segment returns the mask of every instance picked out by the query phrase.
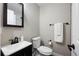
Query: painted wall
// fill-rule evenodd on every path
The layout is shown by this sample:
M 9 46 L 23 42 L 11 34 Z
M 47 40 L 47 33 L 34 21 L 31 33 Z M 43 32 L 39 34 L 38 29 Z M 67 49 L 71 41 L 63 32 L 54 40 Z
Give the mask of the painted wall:
M 62 55 L 70 55 L 70 51 L 68 49 L 67 44 L 70 44 L 70 25 L 64 25 L 64 40 L 63 44 L 60 44 L 53 41 L 54 37 L 54 32 L 53 34 L 54 30 L 53 26 L 50 27 L 49 24 L 54 24 L 59 22 L 66 23 L 66 22 L 70 23 L 70 4 L 40 4 L 40 35 L 46 46 L 47 45 L 48 45 L 49 40 L 51 39 L 53 42 L 53 48 L 54 52 L 58 53 Z
M 31 41 L 31 38 L 39 35 L 39 7 L 35 4 L 29 3 L 31 4 L 26 3 L 28 4 L 24 4 L 24 28 L 8 27 L 3 27 L 1 24 L 2 29 L 1 40 L 1 46 L 4 46 L 10 44 L 9 39 L 12 39 L 16 36 L 20 37 L 22 34 L 24 36 L 24 40 Z M 2 23 L 2 19 L 3 20 L 1 15 L 2 15 L 3 8 L 3 4 L 0 4 L 0 20 L 1 20 L 0 24 Z

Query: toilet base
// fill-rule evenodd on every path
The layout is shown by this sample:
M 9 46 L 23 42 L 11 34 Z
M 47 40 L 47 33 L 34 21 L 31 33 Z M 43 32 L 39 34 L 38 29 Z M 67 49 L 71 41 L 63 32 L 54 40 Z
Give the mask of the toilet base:
M 32 56 L 53 56 L 53 54 L 49 55 L 45 55 L 40 53 L 36 48 L 32 48 L 35 50 L 32 52 Z
M 53 56 L 53 54 L 49 55 L 47 55 L 41 54 L 39 51 L 39 56 Z

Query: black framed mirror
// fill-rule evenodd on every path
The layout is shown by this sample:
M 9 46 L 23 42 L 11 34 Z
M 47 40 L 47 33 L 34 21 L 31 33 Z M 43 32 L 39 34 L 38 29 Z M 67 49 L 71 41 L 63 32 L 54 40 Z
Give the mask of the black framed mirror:
M 24 27 L 24 5 L 21 3 L 4 3 L 3 6 L 3 24 L 4 28 L 5 26 L 10 27 Z

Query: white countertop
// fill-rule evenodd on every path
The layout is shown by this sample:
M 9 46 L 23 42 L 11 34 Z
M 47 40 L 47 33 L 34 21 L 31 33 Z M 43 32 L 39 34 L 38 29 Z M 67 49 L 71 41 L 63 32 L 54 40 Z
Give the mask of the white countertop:
M 11 55 L 12 54 L 28 46 L 32 44 L 32 43 L 25 41 L 20 42 L 15 44 L 5 46 L 1 48 L 1 49 L 5 56 Z

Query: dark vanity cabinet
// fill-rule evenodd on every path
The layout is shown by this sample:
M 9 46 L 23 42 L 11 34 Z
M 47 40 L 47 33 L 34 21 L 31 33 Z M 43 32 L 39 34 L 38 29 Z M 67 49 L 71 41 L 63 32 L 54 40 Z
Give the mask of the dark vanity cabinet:
M 9 56 L 32 56 L 32 45 L 29 46 L 23 49 L 18 51 L 11 55 Z
M 11 55 L 9 56 L 32 56 L 32 45 L 31 45 L 27 47 L 26 47 L 23 49 L 18 51 Z
M 8 56 L 32 56 L 32 45 L 30 45 L 26 47 Z M 1 53 L 2 56 L 5 54 Z

